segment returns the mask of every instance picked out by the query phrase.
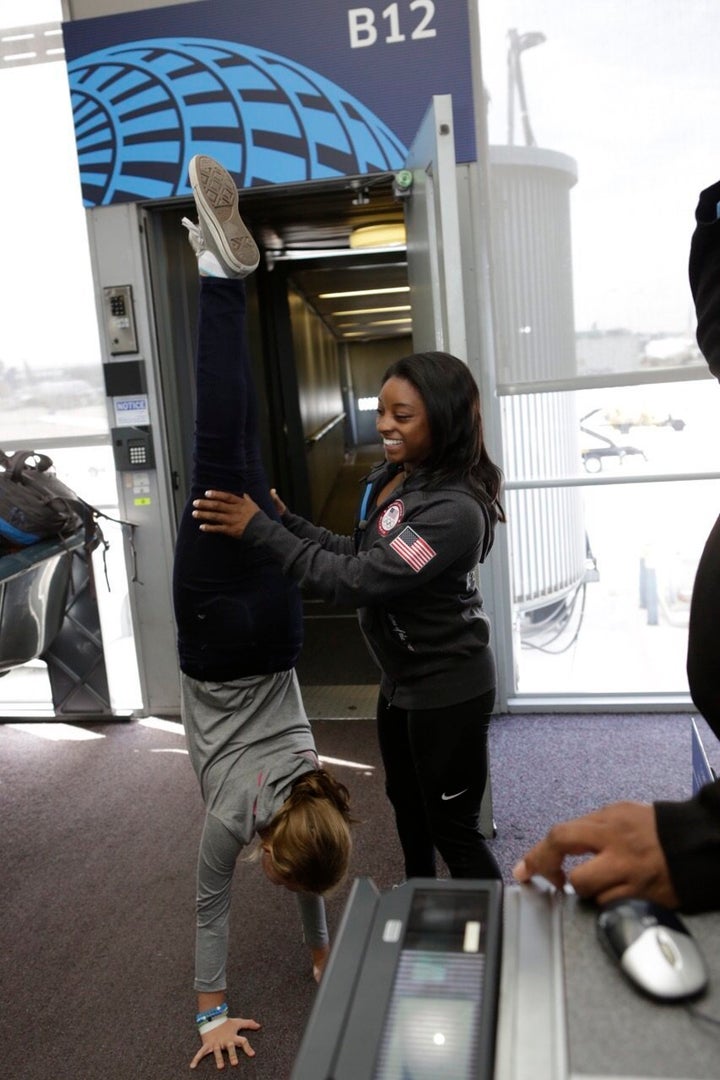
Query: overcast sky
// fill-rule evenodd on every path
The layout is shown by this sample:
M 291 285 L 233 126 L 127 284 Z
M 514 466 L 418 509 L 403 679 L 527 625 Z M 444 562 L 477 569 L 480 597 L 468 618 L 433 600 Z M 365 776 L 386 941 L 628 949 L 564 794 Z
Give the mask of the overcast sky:
M 4 208 L 2 222 L 3 257 L 0 261 L 0 293 L 3 299 L 3 327 L 0 342 L 0 360 L 15 367 L 27 360 L 34 366 L 56 367 L 71 364 L 97 364 L 99 356 L 98 330 L 85 220 L 74 141 L 69 92 L 64 62 L 6 68 L 0 72 L 0 143 L 11 166 L 0 173 L 0 200 Z M 38 22 L 60 22 L 62 15 L 60 0 L 0 0 L 0 27 L 13 27 Z
M 577 329 L 619 327 L 649 332 L 694 330 L 694 318 L 687 280 L 687 258 L 698 192 L 720 177 L 720 80 L 718 54 L 719 0 L 479 0 L 484 82 L 492 97 L 489 117 L 492 142 L 507 143 L 507 29 L 544 32 L 547 42 L 523 53 L 523 67 L 531 122 L 538 146 L 567 153 L 577 161 L 579 180 L 571 195 Z M 515 143 L 522 142 L 521 126 L 516 118 Z

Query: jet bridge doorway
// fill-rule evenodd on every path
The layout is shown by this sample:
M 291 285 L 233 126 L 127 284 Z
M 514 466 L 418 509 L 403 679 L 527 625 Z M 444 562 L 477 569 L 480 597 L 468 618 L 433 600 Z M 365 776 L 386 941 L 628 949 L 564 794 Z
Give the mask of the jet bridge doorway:
M 326 294 L 371 292 L 377 289 L 402 289 L 401 297 L 407 305 L 408 276 L 405 246 L 357 251 L 348 247 L 348 234 L 368 223 L 403 224 L 403 206 L 393 197 L 393 174 L 294 188 L 270 188 L 240 193 L 243 216 L 261 248 L 261 266 L 247 280 L 248 330 L 260 411 L 263 456 L 270 479 L 292 509 L 339 532 L 352 531 L 357 482 L 368 466 L 359 463 L 381 458 L 372 423 L 372 447 L 358 446 L 357 399 L 377 390 L 380 374 L 391 360 L 412 350 L 410 319 L 389 328 L 373 327 L 370 317 L 349 314 L 353 301 L 361 313 L 369 306 L 368 297 L 334 299 Z M 195 214 L 193 204 L 144 207 L 144 222 L 155 305 L 159 370 L 175 526 L 190 486 L 194 405 L 194 350 L 197 328 L 197 266 L 180 219 Z M 355 609 L 337 609 L 305 594 L 305 646 L 297 667 L 310 715 L 364 715 L 373 705 L 379 675 L 361 639 Z M 353 318 L 359 339 L 345 332 Z

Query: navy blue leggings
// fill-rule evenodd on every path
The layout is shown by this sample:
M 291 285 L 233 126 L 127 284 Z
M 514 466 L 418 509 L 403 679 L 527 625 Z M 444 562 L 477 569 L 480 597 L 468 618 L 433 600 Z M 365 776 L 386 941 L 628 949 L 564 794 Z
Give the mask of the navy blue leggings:
M 501 878 L 501 872 L 480 831 L 479 824 L 481 803 L 487 777 L 487 736 L 496 692 L 492 690 L 470 701 L 435 709 L 402 709 L 392 705 L 380 694 L 377 707 L 378 737 L 386 775 L 386 792 L 395 812 L 397 829 L 404 856 L 406 877 L 436 877 L 435 853 L 439 851 L 453 878 Z
M 243 280 L 200 277 L 198 346 L 196 360 L 196 407 L 192 488 L 180 522 L 175 551 L 173 590 L 181 671 L 199 680 L 228 681 L 250 675 L 274 673 L 294 668 L 302 645 L 302 605 L 298 587 L 283 576 L 277 562 L 231 538 L 203 533 L 192 515 L 192 500 L 211 488 L 249 494 L 270 517 L 277 518 L 260 452 L 257 405 L 245 327 L 246 298 Z

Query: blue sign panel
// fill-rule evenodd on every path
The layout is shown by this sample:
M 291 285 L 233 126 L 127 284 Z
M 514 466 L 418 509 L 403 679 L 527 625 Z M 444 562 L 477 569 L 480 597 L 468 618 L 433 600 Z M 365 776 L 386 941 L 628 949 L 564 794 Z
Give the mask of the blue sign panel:
M 337 0 L 206 0 L 113 16 L 66 23 L 63 28 L 84 202 L 88 206 L 188 195 L 187 165 L 195 153 L 207 153 L 221 161 L 242 188 L 400 169 L 432 95 L 451 93 L 453 98 L 457 161 L 476 160 L 467 0 L 403 0 L 354 6 Z

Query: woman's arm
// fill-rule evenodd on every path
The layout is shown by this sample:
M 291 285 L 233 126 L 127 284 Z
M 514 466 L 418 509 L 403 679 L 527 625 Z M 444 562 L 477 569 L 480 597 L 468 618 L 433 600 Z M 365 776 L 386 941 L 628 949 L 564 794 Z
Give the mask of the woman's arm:
M 311 952 L 313 976 L 318 983 L 320 982 L 330 951 L 324 899 L 314 894 L 297 892 L 297 898 L 303 930 L 303 937 Z
M 226 492 L 212 490 L 205 493 L 205 498 L 195 500 L 193 515 L 200 523 L 202 531 L 222 533 L 236 539 L 242 538 L 250 521 L 261 510 L 249 496 L 239 496 Z M 353 537 L 336 534 L 292 513 L 272 488 L 271 493 L 284 527 L 294 535 L 309 539 L 338 554 L 351 554 L 354 550 Z
M 716 378 L 720 378 L 720 219 L 717 208 L 720 201 L 720 181 L 701 192 L 696 212 L 696 227 L 692 237 L 689 264 L 689 277 L 697 318 L 697 341 L 712 373 Z
M 207 813 L 200 845 L 197 874 L 197 906 L 195 988 L 198 994 L 196 1022 L 201 1044 L 189 1067 L 194 1068 L 204 1057 L 212 1054 L 219 1069 L 224 1067 L 223 1052 L 227 1053 L 231 1064 L 238 1064 L 237 1048 L 250 1057 L 255 1053 L 246 1037 L 238 1033 L 244 1029 L 256 1030 L 261 1026 L 254 1020 L 229 1016 L 226 988 L 226 967 L 232 878 L 237 858 L 243 846 L 217 818 Z
M 720 910 L 720 779 L 704 785 L 691 800 L 674 802 L 658 801 L 654 804 L 658 835 L 681 910 L 687 913 Z
M 287 512 L 282 519 L 282 524 L 294 535 L 302 538 L 309 539 L 317 543 L 325 550 L 342 555 L 351 555 L 355 553 L 355 545 L 352 537 L 336 534 L 322 527 L 316 525 L 298 515 Z
M 202 522 L 200 529 L 232 536 L 272 554 L 290 577 L 332 603 L 363 606 L 381 603 L 408 593 L 437 576 L 453 563 L 479 549 L 486 527 L 485 517 L 480 506 L 468 495 L 439 491 L 411 509 L 405 517 L 384 535 L 373 525 L 374 540 L 358 555 L 325 550 L 315 539 L 296 536 L 263 513 L 250 498 L 208 491 L 208 499 L 196 501 L 194 515 Z

